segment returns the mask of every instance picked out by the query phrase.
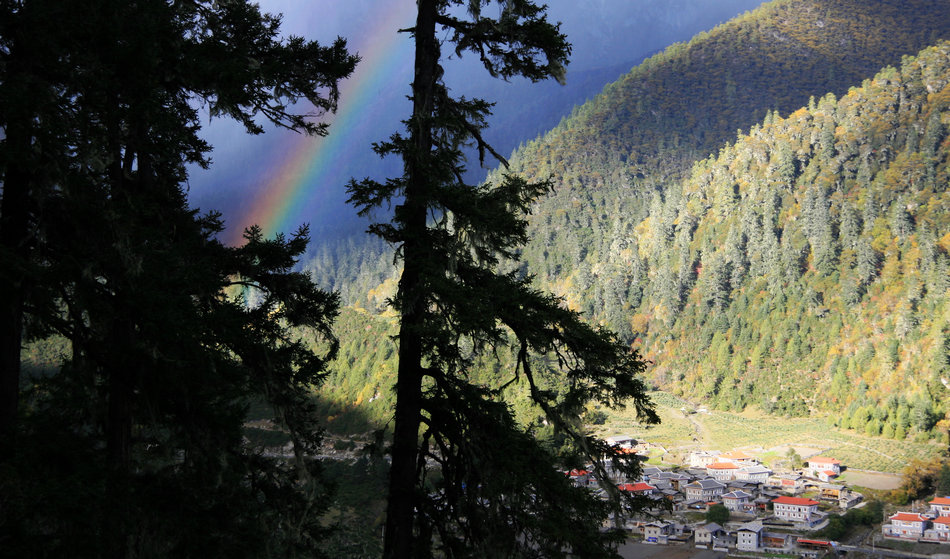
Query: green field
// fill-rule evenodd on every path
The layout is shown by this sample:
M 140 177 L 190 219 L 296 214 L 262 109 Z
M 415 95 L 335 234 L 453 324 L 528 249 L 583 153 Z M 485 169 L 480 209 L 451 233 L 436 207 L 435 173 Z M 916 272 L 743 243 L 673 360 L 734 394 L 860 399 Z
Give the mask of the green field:
M 702 449 L 725 451 L 743 449 L 767 464 L 784 460 L 787 448 L 791 446 L 802 452 L 804 457 L 817 453 L 839 459 L 850 468 L 887 472 L 900 472 L 910 459 L 927 459 L 935 457 L 945 448 L 938 443 L 920 443 L 865 436 L 832 427 L 822 418 L 790 418 L 751 412 L 740 414 L 711 410 L 698 412 L 701 406 L 687 402 L 665 392 L 651 392 L 662 422 L 656 426 L 643 426 L 630 409 L 608 415 L 608 421 L 598 433 L 605 436 L 623 434 L 661 446 L 667 451 L 662 458 L 651 452 L 651 462 L 679 463 L 689 451 Z

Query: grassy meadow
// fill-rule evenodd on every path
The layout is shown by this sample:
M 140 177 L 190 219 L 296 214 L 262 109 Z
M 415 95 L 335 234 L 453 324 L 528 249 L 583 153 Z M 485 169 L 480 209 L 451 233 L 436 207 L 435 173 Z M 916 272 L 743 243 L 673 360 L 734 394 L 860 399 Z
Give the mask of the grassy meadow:
M 804 458 L 818 454 L 837 458 L 850 468 L 886 472 L 900 472 L 910 459 L 928 459 L 937 456 L 944 447 L 934 442 L 920 443 L 909 440 L 900 441 L 878 437 L 870 437 L 832 427 L 823 418 L 792 418 L 768 415 L 756 410 L 734 413 L 703 408 L 664 392 L 652 392 L 651 395 L 661 419 L 661 425 L 645 426 L 640 423 L 631 409 L 608 413 L 608 419 L 598 433 L 604 436 L 624 434 L 658 446 L 651 453 L 650 464 L 682 464 L 691 450 L 716 450 L 724 452 L 740 448 L 768 465 L 778 466 L 785 462 L 788 449 L 793 448 Z

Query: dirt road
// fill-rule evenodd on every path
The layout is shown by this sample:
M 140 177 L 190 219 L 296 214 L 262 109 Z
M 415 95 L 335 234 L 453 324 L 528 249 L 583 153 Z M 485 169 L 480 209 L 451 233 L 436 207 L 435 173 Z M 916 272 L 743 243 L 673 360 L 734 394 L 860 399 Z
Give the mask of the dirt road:
M 620 555 L 625 559 L 648 559 L 652 558 L 661 559 L 721 559 L 725 557 L 726 553 L 700 549 L 687 545 L 674 545 L 666 546 L 637 543 L 628 542 L 619 548 Z

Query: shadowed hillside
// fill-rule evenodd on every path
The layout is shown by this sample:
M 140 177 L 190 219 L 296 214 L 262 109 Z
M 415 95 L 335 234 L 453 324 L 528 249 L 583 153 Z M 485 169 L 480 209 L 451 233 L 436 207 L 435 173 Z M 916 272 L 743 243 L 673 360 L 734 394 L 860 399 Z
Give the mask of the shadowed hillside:
M 753 405 L 781 415 L 831 414 L 832 423 L 887 437 L 928 439 L 940 435 L 945 411 L 941 406 L 950 340 L 947 311 L 947 180 L 946 46 L 915 60 L 907 57 L 950 34 L 950 2 L 781 0 L 656 55 L 607 88 L 546 135 L 522 147 L 512 158 L 512 169 L 534 178 L 553 178 L 554 193 L 536 204 L 523 268 L 542 284 L 647 353 L 659 386 L 735 411 Z M 343 382 L 346 365 L 335 372 L 341 407 L 362 405 L 379 390 L 385 399 L 387 368 L 363 363 L 371 338 L 350 342 L 363 382 Z M 393 286 L 364 280 L 353 299 L 370 311 L 381 310 Z M 732 146 L 737 129 L 753 130 Z M 380 266 L 388 260 L 383 251 L 374 257 Z
M 690 166 L 735 137 L 736 129 L 747 129 L 774 110 L 784 115 L 827 93 L 842 94 L 887 65 L 891 65 L 950 34 L 950 2 L 876 0 L 868 1 L 781 0 L 763 6 L 686 43 L 672 46 L 605 88 L 601 95 L 577 109 L 554 130 L 521 148 L 512 158 L 512 169 L 533 178 L 554 178 L 555 193 L 538 204 L 532 224 L 531 241 L 523 254 L 530 271 L 581 309 L 604 320 L 628 339 L 634 336 L 629 324 L 630 309 L 638 307 L 640 294 L 632 287 L 642 282 L 642 270 L 629 266 L 618 254 L 636 244 L 634 228 L 655 205 L 678 194 L 667 190 L 687 174 Z
M 715 402 L 720 408 L 739 410 L 749 404 L 788 415 L 804 415 L 816 409 L 832 412 L 834 423 L 872 435 L 944 438 L 950 344 L 950 202 L 948 163 L 950 159 L 950 43 L 943 43 L 880 73 L 838 99 L 830 94 L 783 118 L 774 113 L 734 144 L 694 166 L 680 196 L 665 203 L 636 227 L 641 258 L 649 279 L 641 285 L 645 295 L 633 319 L 657 363 L 656 376 L 682 394 Z

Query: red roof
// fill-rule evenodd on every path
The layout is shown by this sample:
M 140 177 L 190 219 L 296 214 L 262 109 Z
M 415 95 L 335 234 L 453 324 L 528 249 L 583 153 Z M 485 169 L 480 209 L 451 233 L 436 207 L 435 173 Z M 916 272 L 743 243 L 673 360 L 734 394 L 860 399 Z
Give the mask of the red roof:
M 810 499 L 793 497 L 782 496 L 772 500 L 773 504 L 774 503 L 790 505 L 809 506 L 818 505 L 818 502 Z
M 651 490 L 655 490 L 655 487 L 643 482 L 638 483 L 634 484 L 627 483 L 618 485 L 618 488 L 624 491 L 634 492 L 638 492 Z
M 820 463 L 837 464 L 842 464 L 839 460 L 833 458 L 817 456 L 808 459 L 808 462 Z
M 899 512 L 889 518 L 892 520 L 922 522 L 929 520 L 929 518 L 916 513 L 904 512 Z
M 738 466 L 736 464 L 727 462 L 718 462 L 707 465 L 707 469 L 738 469 Z
M 826 470 L 822 472 L 829 477 L 834 477 L 838 475 L 833 471 L 831 470 Z
M 573 469 L 565 473 L 569 476 L 574 477 L 588 475 L 588 471 L 584 470 Z
M 929 502 L 931 503 L 929 504 L 938 505 L 950 505 L 950 497 L 938 497 Z
M 936 524 L 941 524 L 950 525 L 950 516 L 942 516 L 932 520 Z

